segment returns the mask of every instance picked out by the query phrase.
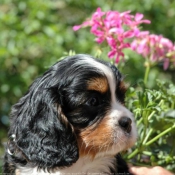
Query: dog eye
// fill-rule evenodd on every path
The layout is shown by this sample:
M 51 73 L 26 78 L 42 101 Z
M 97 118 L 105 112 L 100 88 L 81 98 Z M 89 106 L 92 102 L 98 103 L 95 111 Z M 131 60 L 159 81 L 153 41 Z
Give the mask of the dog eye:
M 99 99 L 97 97 L 93 97 L 91 98 L 87 101 L 87 104 L 90 106 L 98 106 L 99 104 Z

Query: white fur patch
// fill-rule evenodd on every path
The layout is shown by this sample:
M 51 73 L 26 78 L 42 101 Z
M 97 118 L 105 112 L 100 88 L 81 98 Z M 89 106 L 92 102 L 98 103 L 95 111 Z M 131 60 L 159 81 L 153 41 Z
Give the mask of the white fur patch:
M 88 175 L 92 174 L 96 175 L 109 174 L 110 174 L 110 168 L 112 168 L 116 169 L 116 160 L 114 157 L 108 156 L 107 157 L 101 158 L 97 158 L 93 160 L 87 157 L 80 158 L 76 163 L 71 166 L 71 167 L 60 170 L 56 171 L 58 172 L 52 173 L 44 172 L 43 170 L 39 171 L 37 171 L 37 168 L 23 168 L 19 167 L 19 175 Z

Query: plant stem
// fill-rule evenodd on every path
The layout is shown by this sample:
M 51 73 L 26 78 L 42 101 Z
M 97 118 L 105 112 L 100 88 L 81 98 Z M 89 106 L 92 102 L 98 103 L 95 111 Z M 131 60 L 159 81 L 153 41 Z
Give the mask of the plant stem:
M 148 80 L 148 76 L 150 71 L 150 67 L 149 63 L 146 63 L 146 69 L 144 77 L 144 84 L 146 85 Z
M 130 155 L 129 154 L 127 158 L 130 159 L 136 155 L 139 151 L 138 147 L 137 149 L 135 149 Z
M 146 143 L 151 134 L 153 130 L 153 128 L 151 128 L 143 141 L 143 145 Z
M 153 111 L 148 117 L 148 119 L 149 121 L 152 117 L 156 112 L 157 111 Z
M 148 116 L 148 120 L 150 120 L 156 112 L 157 111 L 152 111 L 152 113 Z M 138 125 L 141 125 L 139 124 L 143 121 L 143 117 L 139 119 L 141 120 L 138 121 Z M 162 99 L 158 105 L 159 107 L 163 102 L 163 101 Z
M 157 111 L 152 111 L 152 113 L 148 116 L 148 120 L 149 120 L 153 117 L 156 112 Z M 139 124 L 143 121 L 143 117 L 139 119 L 141 120 L 138 121 L 138 125 L 141 125 Z M 159 107 L 163 102 L 163 100 L 161 100 L 158 105 Z
M 143 150 L 143 154 L 146 155 L 151 156 L 152 154 L 152 152 L 144 151 Z
M 143 145 L 143 146 L 147 146 L 152 144 L 153 143 L 161 137 L 169 132 L 174 129 L 175 129 L 175 123 L 173 126 L 167 129 L 152 139 Z

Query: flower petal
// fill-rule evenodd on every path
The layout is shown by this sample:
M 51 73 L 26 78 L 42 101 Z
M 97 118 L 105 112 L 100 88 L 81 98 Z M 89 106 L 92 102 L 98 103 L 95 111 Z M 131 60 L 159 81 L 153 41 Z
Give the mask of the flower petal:
M 77 26 L 73 26 L 73 30 L 76 31 L 78 30 L 83 26 L 79 25 L 75 25 Z
M 136 12 L 135 19 L 136 21 L 140 21 L 144 16 L 143 14 L 137 13 Z

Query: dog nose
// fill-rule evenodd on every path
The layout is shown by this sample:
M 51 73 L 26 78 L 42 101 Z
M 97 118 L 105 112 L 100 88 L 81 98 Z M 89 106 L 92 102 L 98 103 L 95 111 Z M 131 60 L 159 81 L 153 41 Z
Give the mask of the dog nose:
M 128 133 L 130 133 L 132 128 L 131 126 L 132 120 L 128 117 L 121 117 L 118 122 L 119 122 L 119 126 L 125 131 Z

